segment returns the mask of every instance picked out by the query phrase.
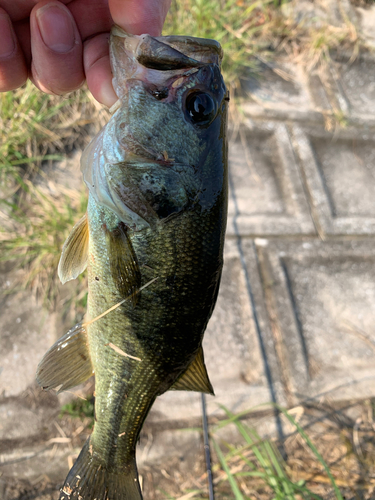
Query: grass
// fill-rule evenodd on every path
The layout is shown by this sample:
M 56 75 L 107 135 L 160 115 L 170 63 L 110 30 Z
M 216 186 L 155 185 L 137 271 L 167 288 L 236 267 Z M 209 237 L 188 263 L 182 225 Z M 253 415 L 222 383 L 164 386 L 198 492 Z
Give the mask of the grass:
M 22 272 L 15 281 L 17 289 L 30 288 L 37 292 L 47 305 L 53 307 L 57 286 L 56 272 L 62 245 L 72 227 L 86 210 L 87 199 L 86 190 L 78 192 L 54 181 L 52 163 L 64 159 L 68 153 L 76 148 L 81 148 L 88 142 L 89 136 L 87 125 L 98 121 L 102 126 L 105 122 L 86 90 L 74 92 L 68 97 L 51 96 L 40 92 L 29 82 L 22 88 L 15 91 L 0 94 L 0 262 L 9 262 Z
M 213 444 L 221 466 L 226 475 L 233 494 L 236 500 L 244 500 L 249 497 L 243 491 L 249 490 L 244 480 L 256 481 L 259 491 L 268 491 L 270 496 L 273 500 L 297 500 L 297 498 L 303 498 L 307 500 L 322 500 L 322 497 L 316 494 L 306 486 L 305 480 L 292 480 L 287 471 L 287 466 L 275 443 L 270 440 L 262 439 L 256 430 L 252 429 L 245 424 L 241 422 L 240 418 L 223 408 L 229 419 L 221 423 L 219 427 L 222 428 L 231 423 L 235 425 L 244 442 L 243 446 L 237 447 L 230 444 L 225 444 L 229 451 L 224 455 L 217 441 L 213 438 Z M 335 500 L 344 500 L 326 463 L 307 434 L 287 410 L 280 408 L 278 409 L 294 427 L 297 432 L 314 454 L 319 464 L 325 471 L 331 482 L 335 495 Z M 242 490 L 239 485 L 242 481 Z
M 262 20 L 268 4 L 273 2 L 251 2 L 239 0 L 183 0 L 178 2 L 173 2 L 164 27 L 164 34 L 188 34 L 199 37 L 217 39 L 221 44 L 225 54 L 222 66 L 223 73 L 227 84 L 231 87 L 238 86 L 239 79 L 250 70 L 255 70 L 256 62 L 253 57 L 256 46 L 255 37 L 262 29 Z
M 259 61 L 273 60 L 277 54 L 286 53 L 292 58 L 305 65 L 310 70 L 318 65 L 325 64 L 331 60 L 331 53 L 337 51 L 349 51 L 354 59 L 365 43 L 352 21 L 343 15 L 344 21 L 340 26 L 336 26 L 327 21 L 301 19 L 297 12 L 297 2 L 285 1 L 279 7 L 279 2 L 274 0 L 182 0 L 173 2 L 164 27 L 164 34 L 182 34 L 218 39 L 224 50 L 224 57 L 222 66 L 223 74 L 227 84 L 232 90 L 239 89 L 242 78 L 251 73 L 259 73 Z
M 30 82 L 23 89 L 0 94 L 0 250 L 1 260 L 14 262 L 16 266 L 25 270 L 22 286 L 35 288 L 52 304 L 51 298 L 56 290 L 55 282 L 56 266 L 62 243 L 74 222 L 79 219 L 86 201 L 77 193 L 73 196 L 58 185 L 53 191 L 61 192 L 56 196 L 41 187 L 54 181 L 46 177 L 41 186 L 35 188 L 35 179 L 45 172 L 46 161 L 50 164 L 76 148 L 81 148 L 87 141 L 87 124 L 103 126 L 109 116 L 84 89 L 73 93 L 68 97 L 49 96 L 38 91 Z M 323 64 L 329 60 L 331 51 L 345 47 L 351 49 L 354 56 L 358 52 L 362 42 L 353 24 L 347 18 L 342 26 L 308 24 L 296 19 L 294 2 L 283 2 L 282 6 L 275 0 L 181 0 L 173 2 L 164 27 L 164 33 L 185 34 L 202 37 L 217 38 L 224 48 L 223 72 L 233 97 L 241 86 L 241 80 L 249 74 L 258 72 L 258 62 L 271 59 L 281 52 L 287 53 L 309 67 Z M 333 117 L 327 116 L 327 124 L 330 120 L 339 126 L 346 126 L 346 117 L 336 110 Z
M 254 410 L 236 415 L 222 407 L 227 417 L 211 426 L 211 442 L 214 453 L 213 464 L 213 473 L 216 499 L 256 500 L 372 500 L 375 491 L 374 472 L 374 455 L 375 445 L 373 433 L 374 418 L 373 401 L 367 400 L 333 411 L 327 406 L 303 407 L 287 410 L 281 407 L 276 408 L 283 419 L 283 425 L 287 435 L 282 441 L 271 438 L 263 438 L 248 421 L 249 417 Z M 179 495 L 165 495 L 159 498 L 172 498 L 176 500 L 191 498 L 203 500 L 206 490 L 206 475 L 197 474 Z M 354 407 L 362 415 L 354 420 L 349 416 Z M 234 438 L 233 427 L 237 432 L 238 438 Z M 230 435 L 229 442 L 224 438 Z
M 57 290 L 57 267 L 59 260 L 62 246 L 69 231 L 77 221 L 86 211 L 87 199 L 85 191 L 79 193 L 66 189 L 56 197 L 44 193 L 42 189 L 34 186 L 29 180 L 24 180 L 21 192 L 14 196 L 12 201 L 3 201 L 3 205 L 10 210 L 13 228 L 9 226 L 0 233 L 0 261 L 12 263 L 23 270 L 22 276 L 18 283 L 21 288 L 26 287 L 33 289 L 48 305 L 53 306 L 53 300 L 56 296 Z
M 43 161 L 61 159 L 61 154 L 72 149 L 82 135 L 83 126 L 89 123 L 89 113 L 92 109 L 92 104 L 86 92 L 81 90 L 73 93 L 68 97 L 53 96 L 42 93 L 29 82 L 23 87 L 13 92 L 0 93 L 0 181 L 2 189 L 11 187 L 14 180 L 19 183 L 21 178 L 29 176 L 38 169 Z

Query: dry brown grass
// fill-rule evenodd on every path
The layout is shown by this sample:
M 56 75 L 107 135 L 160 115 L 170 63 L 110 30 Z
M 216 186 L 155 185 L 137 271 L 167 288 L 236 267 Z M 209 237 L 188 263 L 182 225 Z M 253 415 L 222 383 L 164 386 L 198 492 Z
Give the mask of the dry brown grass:
M 305 431 L 328 467 L 340 492 L 341 497 L 336 494 L 322 462 L 317 457 L 299 431 L 283 419 L 284 427 L 287 437 L 283 440 L 264 440 L 260 438 L 251 445 L 243 441 L 240 436 L 234 441 L 232 431 L 228 436 L 229 443 L 225 441 L 225 433 L 218 438 L 215 431 L 221 424 L 212 422 L 211 427 L 213 437 L 219 442 L 229 470 L 236 482 L 241 495 L 237 497 L 231 487 L 227 473 L 214 453 L 213 470 L 216 500 L 239 498 L 263 500 L 300 500 L 305 499 L 328 500 L 341 498 L 347 500 L 372 500 L 375 496 L 375 439 L 374 400 L 365 401 L 337 404 L 311 404 L 294 408 L 289 411 Z M 207 482 L 202 448 L 202 457 L 194 457 L 188 477 L 179 475 L 179 466 L 176 460 L 164 464 L 165 474 L 161 473 L 156 467 L 146 465 L 142 472 L 145 478 L 146 493 L 156 500 L 167 499 L 186 500 L 190 498 L 200 500 L 208 497 Z M 271 470 L 264 469 L 260 463 L 257 454 L 261 449 L 265 459 L 269 459 L 274 454 L 282 471 L 280 483 L 284 475 L 289 481 L 290 493 L 277 493 L 270 483 Z M 255 418 L 255 412 L 253 418 L 243 417 L 242 423 L 250 429 L 269 417 Z M 302 489 L 293 491 L 291 484 L 297 485 Z M 268 443 L 269 456 L 262 446 Z

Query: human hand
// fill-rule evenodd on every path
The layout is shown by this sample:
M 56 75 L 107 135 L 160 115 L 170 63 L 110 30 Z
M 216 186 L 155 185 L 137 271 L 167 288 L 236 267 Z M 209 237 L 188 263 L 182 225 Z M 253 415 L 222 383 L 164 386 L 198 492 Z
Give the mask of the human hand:
M 86 79 L 90 91 L 98 101 L 110 107 L 117 99 L 112 86 L 112 76 L 110 67 L 108 42 L 110 28 L 114 22 L 131 34 L 149 33 L 154 36 L 160 35 L 161 31 L 171 0 L 41 0 L 0 0 L 0 92 L 15 89 L 22 85 L 29 77 L 39 89 L 47 93 L 62 94 L 72 91 L 80 87 Z

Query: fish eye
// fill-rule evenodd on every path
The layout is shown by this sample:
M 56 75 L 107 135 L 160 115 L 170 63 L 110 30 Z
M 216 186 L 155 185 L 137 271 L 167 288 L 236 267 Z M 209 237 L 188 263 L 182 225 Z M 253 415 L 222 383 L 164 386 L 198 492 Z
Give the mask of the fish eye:
M 200 91 L 196 91 L 188 95 L 186 102 L 186 111 L 188 117 L 192 123 L 201 126 L 207 126 L 212 122 L 216 115 L 217 111 L 217 107 L 213 98 L 208 94 Z

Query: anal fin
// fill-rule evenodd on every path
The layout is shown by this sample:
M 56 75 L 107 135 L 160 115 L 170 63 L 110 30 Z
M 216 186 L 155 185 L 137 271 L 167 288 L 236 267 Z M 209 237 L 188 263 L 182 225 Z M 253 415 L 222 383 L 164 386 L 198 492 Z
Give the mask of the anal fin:
M 170 388 L 172 390 L 180 390 L 200 392 L 208 394 L 214 395 L 213 388 L 209 379 L 206 367 L 204 361 L 204 356 L 202 347 L 200 347 L 196 356 L 185 372 L 180 377 Z
M 76 278 L 86 269 L 88 256 L 89 229 L 88 226 L 87 214 L 85 214 L 73 228 L 63 246 L 62 252 L 58 268 L 58 274 L 60 279 L 63 284 L 68 281 Z
M 87 343 L 87 334 L 86 329 L 80 324 L 78 324 L 58 340 L 47 352 L 42 359 L 37 368 L 36 379 L 39 385 L 45 390 L 53 389 L 61 385 L 59 392 L 68 389 L 86 381 L 93 374 L 93 369 Z

